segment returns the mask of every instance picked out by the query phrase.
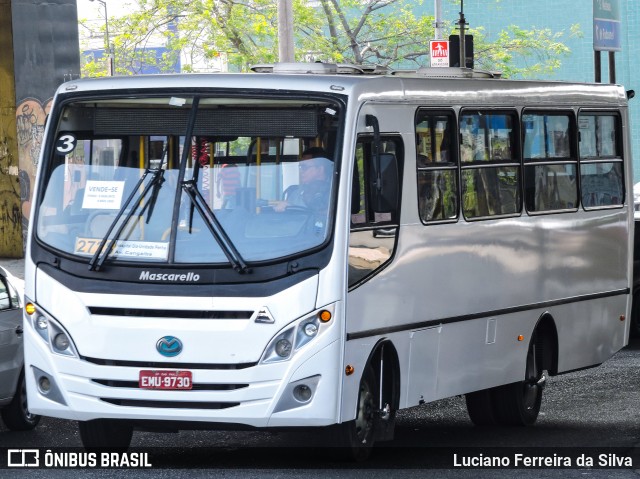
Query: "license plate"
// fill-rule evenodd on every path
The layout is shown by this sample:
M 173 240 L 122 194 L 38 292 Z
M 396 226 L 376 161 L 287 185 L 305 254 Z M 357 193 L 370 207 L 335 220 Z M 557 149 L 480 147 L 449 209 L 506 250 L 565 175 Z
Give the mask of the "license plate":
M 192 389 L 192 371 L 168 371 L 146 370 L 141 370 L 139 374 L 139 387 L 145 389 L 178 390 L 187 390 Z

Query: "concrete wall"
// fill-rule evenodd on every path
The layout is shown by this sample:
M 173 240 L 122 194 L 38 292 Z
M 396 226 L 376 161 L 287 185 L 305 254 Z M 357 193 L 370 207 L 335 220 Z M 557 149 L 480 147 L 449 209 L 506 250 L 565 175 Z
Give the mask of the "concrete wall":
M 0 0 L 0 129 L 0 257 L 19 257 L 23 255 L 23 238 L 26 234 L 31 206 L 31 198 L 46 116 L 49 110 L 52 98 L 58 86 L 65 81 L 80 77 L 77 11 L 76 0 Z
M 0 0 L 0 256 L 11 257 L 21 257 L 23 252 L 22 241 L 22 221 L 17 141 L 16 134 L 16 111 L 14 67 L 11 10 L 11 0 Z

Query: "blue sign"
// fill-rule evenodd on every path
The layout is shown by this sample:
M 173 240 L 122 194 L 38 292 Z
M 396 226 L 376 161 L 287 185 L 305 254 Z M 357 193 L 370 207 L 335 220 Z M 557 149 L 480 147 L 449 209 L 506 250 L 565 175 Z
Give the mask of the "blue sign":
M 594 19 L 594 29 L 593 38 L 594 50 L 615 51 L 621 51 L 621 23 L 613 21 L 607 20 Z
M 594 50 L 617 51 L 621 51 L 621 40 L 622 36 L 621 27 L 621 17 L 619 4 L 619 0 L 593 0 L 593 40 Z

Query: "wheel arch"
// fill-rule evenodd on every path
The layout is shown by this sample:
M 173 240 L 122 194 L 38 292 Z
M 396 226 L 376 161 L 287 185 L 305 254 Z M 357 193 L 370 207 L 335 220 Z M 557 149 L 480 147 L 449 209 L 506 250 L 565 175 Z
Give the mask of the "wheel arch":
M 376 400 L 380 414 L 376 419 L 376 424 L 375 440 L 380 441 L 387 441 L 393 439 L 395 427 L 395 411 L 399 410 L 400 398 L 400 388 L 401 380 L 399 359 L 397 349 L 391 340 L 385 338 L 378 341 L 372 350 L 367 360 L 365 368 L 371 367 L 376 378 L 377 387 L 379 388 Z M 386 407 L 387 413 L 381 414 Z
M 550 375 L 556 375 L 558 371 L 558 359 L 559 343 L 557 329 L 553 315 L 546 310 L 539 318 L 534 329 L 534 333 L 540 340 L 536 345 L 538 349 L 537 353 L 542 357 L 542 369 L 547 370 Z
M 394 411 L 398 409 L 400 402 L 400 385 L 401 383 L 399 358 L 396 347 L 391 340 L 385 338 L 378 341 L 372 350 L 367 360 L 367 367 L 371 366 L 378 382 L 382 376 L 382 388 L 383 404 L 388 401 Z

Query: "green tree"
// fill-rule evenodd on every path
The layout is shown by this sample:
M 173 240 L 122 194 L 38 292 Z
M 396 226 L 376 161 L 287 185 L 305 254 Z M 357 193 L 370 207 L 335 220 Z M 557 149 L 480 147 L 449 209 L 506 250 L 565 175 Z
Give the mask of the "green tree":
M 475 62 L 475 68 L 499 71 L 506 77 L 533 78 L 552 73 L 561 66 L 561 59 L 571 54 L 570 49 L 561 41 L 567 34 L 571 36 L 582 36 L 579 25 L 572 25 L 568 32 L 554 32 L 547 28 L 526 30 L 514 25 L 510 25 L 501 31 L 496 40 L 492 42 L 487 39 L 482 27 L 468 30 L 474 36 Z
M 116 52 L 117 74 L 136 74 L 145 65 L 154 65 L 161 71 L 169 71 L 182 53 L 182 71 L 194 71 L 194 65 L 223 57 L 231 71 L 246 71 L 251 64 L 277 62 L 277 0 L 136 0 L 139 8 L 125 16 L 109 19 Z M 392 68 L 415 68 L 429 64 L 429 39 L 433 38 L 433 16 L 420 14 L 426 9 L 421 0 L 294 0 L 296 60 L 379 65 Z M 487 39 L 482 28 L 471 29 L 476 49 L 475 60 L 477 67 L 503 71 L 506 76 L 530 77 L 558 69 L 562 57 L 569 54 L 569 49 L 561 41 L 566 32 L 552 32 L 547 29 L 524 30 L 514 25 L 506 28 L 492 41 Z M 82 68 L 86 76 L 100 76 L 107 68 L 89 57 Z M 152 44 L 165 44 L 169 52 L 159 59 L 147 48 Z M 449 23 L 445 28 L 448 33 L 455 31 L 455 25 Z

